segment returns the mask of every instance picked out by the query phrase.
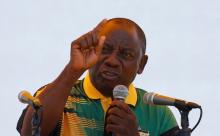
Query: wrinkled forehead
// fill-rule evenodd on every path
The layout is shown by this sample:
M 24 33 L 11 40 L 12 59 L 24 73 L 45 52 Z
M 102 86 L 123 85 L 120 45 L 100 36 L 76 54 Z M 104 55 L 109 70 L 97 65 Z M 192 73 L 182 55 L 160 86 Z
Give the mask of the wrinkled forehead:
M 117 43 L 118 42 L 129 44 L 129 43 L 135 45 L 139 45 L 140 47 L 140 43 L 139 40 L 138 35 L 134 26 L 129 24 L 119 24 L 112 21 L 113 22 L 109 22 L 103 26 L 103 27 L 100 31 L 100 35 L 105 35 L 106 37 L 106 41 L 109 41 Z
M 113 21 L 109 21 L 111 22 L 108 22 L 104 25 L 100 31 L 99 35 L 100 34 L 101 35 L 106 35 L 106 36 L 111 33 L 120 32 L 123 34 L 124 32 L 124 34 L 128 34 L 135 37 L 136 38 L 138 38 L 136 30 L 134 26 L 130 24 L 120 23 L 120 24 Z

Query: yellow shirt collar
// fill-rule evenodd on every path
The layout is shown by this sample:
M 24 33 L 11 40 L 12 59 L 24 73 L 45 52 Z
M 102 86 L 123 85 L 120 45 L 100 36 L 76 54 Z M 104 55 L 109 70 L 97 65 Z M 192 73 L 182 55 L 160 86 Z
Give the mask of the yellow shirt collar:
M 91 99 L 108 99 L 100 93 L 95 87 L 92 83 L 88 72 L 84 80 L 83 85 L 84 90 L 87 96 Z M 125 103 L 127 104 L 131 104 L 129 105 L 135 106 L 137 101 L 137 95 L 135 87 L 134 88 L 133 84 L 130 84 L 128 90 L 128 95 L 125 99 Z

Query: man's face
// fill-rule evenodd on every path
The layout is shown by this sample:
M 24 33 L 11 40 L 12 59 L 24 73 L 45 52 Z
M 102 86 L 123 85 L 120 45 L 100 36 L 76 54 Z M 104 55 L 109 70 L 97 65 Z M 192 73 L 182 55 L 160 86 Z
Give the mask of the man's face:
M 90 75 L 92 82 L 99 91 L 103 94 L 107 96 L 111 96 L 113 88 L 117 85 L 120 84 L 127 86 L 131 85 L 130 84 L 134 79 L 140 67 L 141 59 L 143 55 L 142 52 L 141 47 L 136 31 L 134 27 L 130 27 L 130 28 L 116 24 L 113 22 L 108 22 L 102 30 L 101 29 L 100 35 L 104 35 L 107 37 L 106 38 L 102 52 L 102 53 L 99 58 L 97 63 L 90 69 Z

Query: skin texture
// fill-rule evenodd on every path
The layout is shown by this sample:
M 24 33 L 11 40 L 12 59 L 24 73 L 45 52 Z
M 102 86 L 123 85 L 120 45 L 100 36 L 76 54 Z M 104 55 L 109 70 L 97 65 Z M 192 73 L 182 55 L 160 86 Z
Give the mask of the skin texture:
M 90 69 L 90 73 L 92 80 L 92 81 L 95 86 L 100 92 L 106 96 L 111 96 L 113 88 L 117 85 L 120 84 L 127 86 L 131 85 L 130 84 L 134 79 L 137 73 L 141 73 L 143 70 L 147 58 L 142 52 L 142 48 L 139 41 L 135 28 L 132 26 L 128 27 L 120 24 L 116 24 L 112 21 L 107 23 L 100 33 L 101 35 L 105 35 L 107 37 L 106 38 L 102 52 L 102 53 L 96 64 Z
M 41 123 L 41 135 L 46 136 L 53 130 L 62 115 L 65 103 L 72 87 L 81 75 L 89 68 L 92 82 L 97 89 L 105 96 L 112 97 L 112 90 L 115 85 L 122 84 L 128 86 L 134 79 L 137 74 L 141 74 L 147 61 L 147 56 L 143 54 L 141 42 L 134 26 L 130 25 L 129 26 L 118 24 L 112 21 L 103 20 L 91 31 L 81 36 L 71 43 L 70 60 L 61 73 L 55 80 L 46 87 L 45 91 L 38 96 L 38 97 L 43 105 L 43 117 Z M 116 100 L 112 101 L 112 108 L 108 110 L 108 117 L 106 121 L 106 131 L 114 133 L 115 136 L 133 136 L 138 135 L 137 125 L 135 116 L 127 104 Z M 29 107 L 25 116 L 21 132 L 21 135 L 27 136 L 31 135 L 31 118 L 33 111 L 31 107 Z
M 137 74 L 141 74 L 145 65 L 147 61 L 147 56 L 143 54 L 142 47 L 140 40 L 137 35 L 136 29 L 132 26 L 124 26 L 121 24 L 116 24 L 113 20 L 104 25 L 106 26 L 101 30 L 100 34 L 106 36 L 105 42 L 103 47 L 102 52 L 97 62 L 94 66 L 90 68 L 90 73 L 92 81 L 95 86 L 103 95 L 112 97 L 112 91 L 115 86 L 119 84 L 122 84 L 128 87 L 134 79 Z M 105 129 L 107 133 L 112 133 L 116 136 L 133 136 L 138 135 L 138 128 L 136 118 L 134 114 L 131 110 L 128 105 L 123 102 L 116 100 L 114 100 L 111 105 L 111 109 L 108 110 L 107 114 L 106 125 Z

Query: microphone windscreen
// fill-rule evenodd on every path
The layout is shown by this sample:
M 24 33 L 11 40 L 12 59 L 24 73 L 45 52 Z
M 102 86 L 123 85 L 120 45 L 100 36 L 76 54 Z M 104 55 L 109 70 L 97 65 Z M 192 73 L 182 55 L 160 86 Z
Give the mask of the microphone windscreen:
M 122 85 L 118 85 L 114 87 L 113 92 L 113 98 L 116 99 L 123 99 L 123 100 L 127 97 L 128 93 L 128 88 L 126 86 Z
M 27 91 L 23 90 L 25 91 L 21 91 L 18 95 L 18 97 L 19 101 L 23 103 L 27 103 L 29 100 L 33 100 L 33 96 Z

